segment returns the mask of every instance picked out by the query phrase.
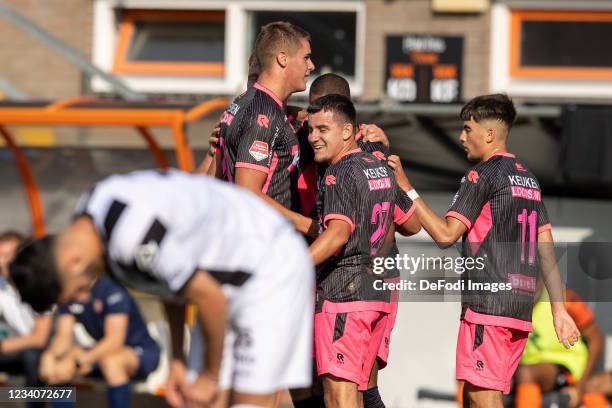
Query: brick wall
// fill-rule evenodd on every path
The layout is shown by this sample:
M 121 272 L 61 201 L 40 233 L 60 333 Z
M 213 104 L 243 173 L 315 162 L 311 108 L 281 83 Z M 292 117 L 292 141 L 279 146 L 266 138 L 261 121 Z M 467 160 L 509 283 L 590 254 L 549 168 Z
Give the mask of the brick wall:
M 463 95 L 465 99 L 488 92 L 489 64 L 489 36 L 490 18 L 488 13 L 480 14 L 434 14 L 431 9 L 431 0 L 366 0 L 367 9 L 366 26 L 366 39 L 365 50 L 366 60 L 365 67 L 364 100 L 378 99 L 384 92 L 385 56 L 385 36 L 391 34 L 418 33 L 440 35 L 464 36 L 463 85 Z
M 0 55 L 4 59 L 0 65 L 0 75 L 5 79 L 34 98 L 43 99 L 72 96 L 81 94 L 82 81 L 80 71 L 75 65 L 28 34 L 2 18 L 0 22 Z M 44 29 L 90 58 L 92 39 L 92 0 L 2 0 L 9 6 Z

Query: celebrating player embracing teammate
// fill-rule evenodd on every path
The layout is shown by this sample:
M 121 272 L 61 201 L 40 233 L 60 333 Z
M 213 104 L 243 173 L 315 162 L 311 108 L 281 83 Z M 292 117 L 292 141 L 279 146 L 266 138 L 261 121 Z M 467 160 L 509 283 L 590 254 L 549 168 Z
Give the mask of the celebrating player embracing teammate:
M 361 391 L 366 390 L 372 368 L 384 335 L 391 309 L 389 291 L 374 291 L 374 280 L 381 279 L 373 274 L 371 268 L 373 257 L 385 255 L 391 242 L 392 227 L 394 220 L 405 233 L 415 233 L 420 227 L 416 221 L 400 209 L 411 206 L 408 197 L 397 189 L 394 175 L 386 165 L 373 155 L 359 149 L 355 140 L 356 114 L 352 103 L 347 98 L 333 94 L 319 98 L 308 109 L 309 142 L 314 150 L 315 162 L 329 164 L 320 186 L 317 207 L 324 230 L 311 246 L 310 250 L 315 264 L 320 265 L 317 275 L 317 298 L 315 320 L 315 355 L 318 375 L 322 376 L 326 407 L 363 406 Z M 402 200 L 407 201 L 405 205 L 397 205 Z
M 224 114 L 220 128 L 220 140 L 223 150 L 223 160 L 222 165 L 223 177 L 255 193 L 293 222 L 297 230 L 304 234 L 316 235 L 318 228 L 313 220 L 300 214 L 296 189 L 298 176 L 299 146 L 292 127 L 285 112 L 285 101 L 292 93 L 305 90 L 307 78 L 314 68 L 310 55 L 310 37 L 308 33 L 293 24 L 282 22 L 275 22 L 262 27 L 255 44 L 255 53 L 261 69 L 257 82 L 244 93 L 236 98 Z

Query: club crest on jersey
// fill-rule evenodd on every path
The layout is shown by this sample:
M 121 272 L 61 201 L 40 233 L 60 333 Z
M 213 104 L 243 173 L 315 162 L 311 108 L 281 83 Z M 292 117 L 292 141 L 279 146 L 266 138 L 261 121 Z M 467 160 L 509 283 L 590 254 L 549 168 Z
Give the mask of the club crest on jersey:
M 116 292 L 108 297 L 106 301 L 108 305 L 113 305 L 119 303 L 123 298 L 123 294 L 120 292 Z
M 76 314 L 74 315 L 83 313 L 84 309 L 84 305 L 78 303 L 74 303 L 67 307 L 69 308 L 70 313 L 74 314 Z
M 269 150 L 268 143 L 261 141 L 254 141 L 250 148 L 249 149 L 249 153 L 255 160 L 260 161 L 264 159 L 268 156 L 269 152 Z
M 240 106 L 239 105 L 235 103 L 231 103 L 228 109 L 227 110 L 231 115 L 235 116 L 239 110 L 240 108 Z
M 269 120 L 267 116 L 263 114 L 259 114 L 257 118 L 257 122 L 259 126 L 260 127 L 269 128 Z
M 528 171 L 519 163 L 517 162 L 516 161 L 515 166 L 518 171 L 524 172 Z
M 94 312 L 97 314 L 101 314 L 103 310 L 103 305 L 101 300 L 99 299 L 95 299 L 93 306 Z
M 364 157 L 362 158 L 365 162 L 370 163 L 374 163 L 374 160 L 373 160 L 368 157 Z
M 336 177 L 333 175 L 327 175 L 325 179 L 325 185 L 329 186 L 331 185 L 335 185 L 336 183 Z
M 156 255 L 159 248 L 158 243 L 154 241 L 149 241 L 148 243 L 140 245 L 136 250 L 135 256 L 134 256 L 137 267 L 142 271 L 150 273 L 152 270 L 153 263 Z
M 477 171 L 476 170 L 472 170 L 468 173 L 467 180 L 473 183 L 477 183 L 479 180 L 479 175 Z

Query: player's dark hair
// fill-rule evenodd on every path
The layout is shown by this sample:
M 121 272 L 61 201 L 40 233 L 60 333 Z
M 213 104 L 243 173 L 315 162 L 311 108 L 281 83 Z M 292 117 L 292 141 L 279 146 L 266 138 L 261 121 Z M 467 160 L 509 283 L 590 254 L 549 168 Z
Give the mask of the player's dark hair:
M 14 240 L 18 242 L 20 245 L 25 239 L 25 237 L 20 233 L 14 230 L 7 230 L 0 233 L 0 242 L 5 241 L 9 241 Z
M 357 128 L 356 111 L 354 106 L 351 100 L 342 95 L 334 94 L 329 94 L 316 99 L 307 109 L 308 113 L 311 114 L 317 113 L 321 111 L 328 112 L 332 112 L 335 116 L 343 119 L 345 123 L 350 123 L 353 127 L 354 131 Z
M 246 86 L 251 86 L 257 81 L 259 76 L 261 72 L 261 68 L 256 55 L 254 51 L 250 56 L 248 61 L 249 65 L 248 73 L 247 77 L 248 85 Z
M 10 278 L 20 295 L 22 300 L 31 306 L 34 311 L 41 313 L 50 309 L 57 301 L 60 295 L 61 290 L 60 277 L 56 265 L 53 248 L 55 240 L 54 236 L 49 235 L 39 239 L 26 242 L 17 253 L 15 258 L 11 263 L 9 267 L 10 273 Z
M 284 51 L 292 53 L 300 47 L 300 40 L 305 39 L 310 41 L 310 34 L 300 27 L 291 23 L 279 21 L 267 24 L 262 27 L 256 39 L 255 46 L 255 54 L 261 70 L 265 70 L 269 66 L 279 51 Z
M 516 110 L 512 100 L 505 94 L 492 94 L 490 95 L 482 95 L 474 98 L 465 104 L 461 110 L 460 117 L 463 121 L 468 121 L 472 119 L 476 122 L 484 120 L 495 120 L 503 122 L 509 130 L 515 122 L 516 116 Z
M 349 99 L 351 98 L 349 82 L 341 76 L 333 73 L 328 73 L 318 76 L 311 85 L 310 90 L 310 95 L 318 95 L 322 96 L 330 94 L 339 94 Z

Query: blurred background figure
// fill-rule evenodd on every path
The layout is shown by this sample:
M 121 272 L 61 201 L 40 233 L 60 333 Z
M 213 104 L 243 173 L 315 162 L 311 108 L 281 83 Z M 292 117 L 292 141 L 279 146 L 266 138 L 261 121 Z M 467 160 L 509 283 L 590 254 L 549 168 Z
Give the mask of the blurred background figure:
M 42 350 L 46 345 L 51 330 L 52 316 L 48 314 L 39 315 L 34 313 L 29 306 L 22 302 L 18 294 L 8 281 L 8 266 L 14 257 L 24 237 L 16 231 L 6 231 L 0 234 L 0 372 L 19 375 L 25 377 L 25 386 L 33 387 L 42 385 L 38 377 L 38 366 Z M 44 406 L 40 403 L 30 403 L 29 406 L 34 407 Z
M 128 292 L 109 277 L 103 276 L 96 279 L 91 288 L 86 288 L 79 292 L 71 303 L 59 306 L 59 315 L 56 330 L 47 350 L 41 355 L 40 374 L 46 382 L 53 385 L 70 383 L 76 376 L 90 376 L 104 379 L 107 385 L 107 403 L 110 408 L 124 408 L 130 406 L 131 392 L 130 384 L 133 380 L 144 379 L 158 367 L 160 356 L 160 348 L 148 333 L 145 323 L 135 302 Z M 82 324 L 87 332 L 96 342 L 89 348 L 83 348 L 73 342 L 75 322 Z M 63 402 L 62 407 L 70 406 Z
M 603 394 L 590 391 L 587 385 L 604 347 L 604 338 L 591 309 L 574 291 L 567 289 L 565 294 L 567 311 L 574 320 L 580 331 L 582 337 L 574 347 L 567 349 L 558 342 L 550 313 L 551 305 L 546 291 L 539 283 L 536 295 L 536 303 L 533 310 L 533 330 L 529 336 L 527 344 L 515 376 L 516 386 L 516 408 L 542 407 L 542 393 L 559 390 L 570 395 L 570 407 L 577 407 L 581 401 L 586 408 L 604 408 L 608 406 L 607 401 Z

